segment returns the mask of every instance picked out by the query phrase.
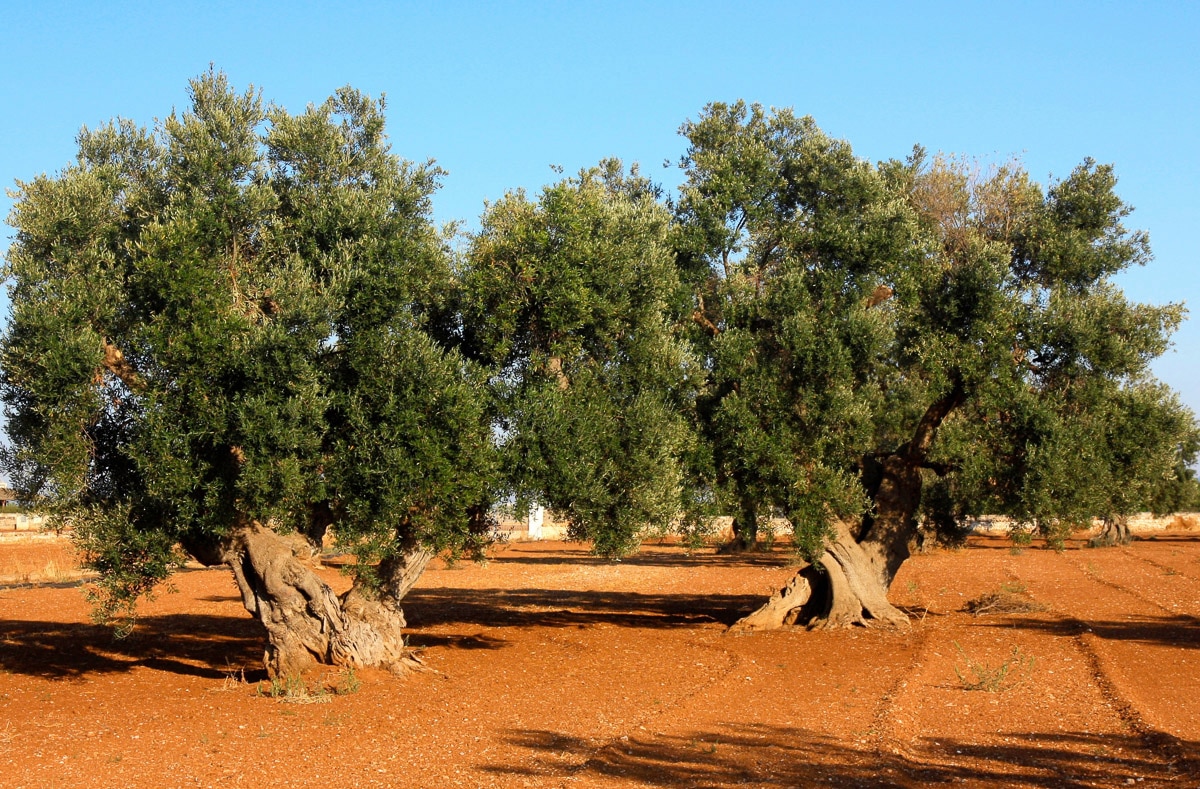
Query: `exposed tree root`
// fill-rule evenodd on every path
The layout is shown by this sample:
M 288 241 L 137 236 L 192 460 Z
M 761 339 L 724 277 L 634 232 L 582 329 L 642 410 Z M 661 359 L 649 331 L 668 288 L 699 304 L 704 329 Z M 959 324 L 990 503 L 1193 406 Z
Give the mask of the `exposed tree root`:
M 800 571 L 783 587 L 771 595 L 765 604 L 754 612 L 742 618 L 729 629 L 733 632 L 743 632 L 772 629 L 794 625 L 813 596 L 813 584 L 809 578 L 817 573 L 812 567 L 806 567 Z

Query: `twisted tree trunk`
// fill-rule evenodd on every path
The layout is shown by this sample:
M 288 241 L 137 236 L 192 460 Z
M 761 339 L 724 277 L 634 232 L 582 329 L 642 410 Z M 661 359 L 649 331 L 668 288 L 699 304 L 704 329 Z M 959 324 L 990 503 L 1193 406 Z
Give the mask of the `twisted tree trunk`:
M 221 544 L 220 558 L 230 566 L 247 610 L 266 627 L 268 644 L 263 659 L 270 676 L 292 676 L 318 665 L 361 667 L 384 667 L 399 673 L 415 663 L 405 647 L 402 631 L 406 623 L 399 603 L 433 556 L 428 550 L 415 546 L 400 557 L 382 564 L 378 571 L 382 582 L 378 591 L 370 590 L 358 582 L 340 597 L 293 553 L 293 544 L 259 523 L 239 525 Z
M 1094 547 L 1102 547 L 1122 545 L 1128 545 L 1133 539 L 1128 523 L 1128 518 L 1124 515 L 1110 515 L 1103 519 L 1101 531 L 1089 543 Z
M 897 451 L 879 458 L 863 458 L 863 482 L 875 506 L 858 524 L 837 523 L 835 537 L 815 564 L 803 568 L 785 586 L 773 594 L 762 607 L 735 623 L 734 631 L 769 629 L 801 624 L 814 628 L 835 628 L 857 626 L 907 627 L 908 616 L 888 602 L 887 597 L 892 581 L 903 562 L 910 556 L 910 545 L 917 533 L 917 512 L 920 504 L 922 485 L 921 468 L 934 468 L 925 461 L 937 430 L 948 415 L 965 400 L 965 390 L 959 382 L 942 398 L 930 405 L 915 429 L 912 439 Z
M 916 531 L 915 514 L 920 494 L 920 471 L 902 460 L 893 457 L 884 462 L 883 477 L 876 495 L 875 513 L 856 529 L 845 523 L 836 524 L 836 536 L 816 564 L 804 567 L 782 588 L 772 595 L 762 607 L 737 622 L 732 629 L 739 631 L 770 629 L 800 624 L 813 628 L 838 628 L 858 625 L 869 626 L 904 627 L 908 622 L 907 616 L 888 602 L 887 595 L 896 572 L 910 554 L 909 543 Z M 856 531 L 865 533 L 856 539 Z
M 758 538 L 758 514 L 756 504 L 753 500 L 744 500 L 733 520 L 731 527 L 732 535 L 730 540 L 721 548 L 725 552 L 735 553 L 752 550 L 757 546 Z

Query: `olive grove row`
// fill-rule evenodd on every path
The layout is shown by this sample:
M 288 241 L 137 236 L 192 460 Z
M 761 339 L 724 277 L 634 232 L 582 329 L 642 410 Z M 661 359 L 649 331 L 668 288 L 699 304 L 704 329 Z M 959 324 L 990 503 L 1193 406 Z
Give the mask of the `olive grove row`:
M 752 547 L 762 518 L 785 518 L 808 565 L 742 626 L 904 624 L 887 588 L 917 539 L 954 538 L 966 518 L 990 512 L 1059 541 L 1072 525 L 1104 517 L 1117 537 L 1128 512 L 1178 509 L 1195 496 L 1196 419 L 1147 369 L 1185 315 L 1182 306 L 1130 303 L 1112 277 L 1151 258 L 1147 234 L 1129 229 L 1112 167 L 1086 160 L 1064 179 L 1042 187 L 1015 162 L 988 167 L 915 149 L 910 159 L 872 164 L 792 111 L 714 102 L 679 129 L 687 144 L 672 195 L 614 158 L 528 195 L 518 190 L 485 208 L 478 231 L 461 238 L 431 222 L 440 169 L 394 156 L 385 138 L 383 104 L 349 88 L 294 115 L 210 72 L 190 83 L 190 108 L 146 129 L 123 119 L 79 134 L 77 160 L 58 173 L 19 183 L 5 270 L 13 308 L 0 348 L 9 441 L 2 464 L 21 493 L 69 524 L 99 578 L 98 613 L 119 620 L 188 556 L 231 566 L 246 606 L 268 629 L 267 668 L 280 675 L 320 663 L 402 666 L 401 600 L 434 555 L 476 556 L 488 548 L 497 504 L 542 502 L 567 518 L 571 534 L 607 556 L 632 552 L 648 530 L 698 534 L 713 515 L 732 515 L 739 546 Z M 286 532 L 319 542 L 331 527 L 341 547 L 359 556 L 353 588 L 340 597 L 292 555 Z

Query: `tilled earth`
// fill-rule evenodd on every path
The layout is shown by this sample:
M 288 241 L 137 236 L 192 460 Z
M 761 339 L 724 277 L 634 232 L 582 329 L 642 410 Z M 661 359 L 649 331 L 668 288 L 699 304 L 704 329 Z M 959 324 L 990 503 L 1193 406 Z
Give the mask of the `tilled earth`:
M 967 549 L 922 554 L 907 562 L 893 586 L 892 601 L 910 612 L 909 632 L 795 630 L 738 636 L 725 630 L 793 572 L 786 549 L 737 557 L 656 545 L 621 563 L 602 561 L 569 543 L 513 543 L 499 547 L 490 563 L 429 570 L 405 602 L 412 642 L 428 670 L 397 678 L 378 672 L 328 675 L 325 684 L 342 690 L 286 701 L 272 697 L 261 668 L 262 632 L 242 608 L 228 571 L 185 571 L 143 611 L 137 632 L 121 642 L 91 622 L 78 581 L 0 586 L 0 787 L 498 786 L 502 787 L 751 786 L 1200 786 L 1200 534 L 1164 531 L 1122 548 L 1012 551 L 1004 539 L 979 537 Z M 973 616 L 965 605 L 992 592 L 1001 595 L 989 611 Z M 332 569 L 325 577 L 341 590 L 348 582 Z

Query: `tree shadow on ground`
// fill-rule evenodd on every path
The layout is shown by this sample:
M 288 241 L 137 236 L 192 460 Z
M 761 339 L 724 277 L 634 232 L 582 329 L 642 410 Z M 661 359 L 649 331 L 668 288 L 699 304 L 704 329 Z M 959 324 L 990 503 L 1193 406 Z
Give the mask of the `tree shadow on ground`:
M 131 636 L 115 640 L 112 628 L 94 624 L 47 621 L 0 621 L 0 668 L 12 673 L 56 679 L 79 679 L 86 675 L 128 672 L 139 666 L 209 679 L 220 679 L 247 666 L 256 667 L 245 674 L 252 682 L 265 676 L 260 668 L 265 637 L 261 625 L 250 617 L 180 614 L 140 617 Z M 588 627 L 603 624 L 634 628 L 682 628 L 731 623 L 762 602 L 759 595 L 647 595 L 634 593 L 550 590 L 465 589 L 450 587 L 414 589 L 404 601 L 405 615 L 413 629 L 411 639 L 413 646 L 487 650 L 504 648 L 508 641 L 490 636 L 423 633 L 422 628 L 452 624 L 522 627 Z
M 741 724 L 684 734 L 655 736 L 649 733 L 598 743 L 549 731 L 525 730 L 511 733 L 508 743 L 535 753 L 519 767 L 509 764 L 480 765 L 485 772 L 530 778 L 586 779 L 664 787 L 727 786 L 788 787 L 828 785 L 842 787 L 912 787 L 965 783 L 973 787 L 1035 786 L 1074 789 L 1087 786 L 1120 784 L 1142 780 L 1176 782 L 1189 765 L 1171 763 L 1171 758 L 1146 748 L 1138 738 L 1087 734 L 1011 734 L 1005 744 L 981 744 L 947 740 L 855 748 L 840 740 L 805 729 L 759 724 Z M 1196 743 L 1183 743 L 1194 751 Z
M 1200 532 L 1190 531 L 1181 532 L 1175 531 L 1171 532 L 1152 534 L 1136 534 L 1132 537 L 1134 542 L 1161 543 L 1193 543 L 1200 542 Z
M 252 681 L 266 675 L 260 668 L 264 639 L 261 625 L 249 618 L 185 614 L 139 617 L 134 633 L 123 639 L 115 639 L 113 628 L 91 624 L 36 621 L 0 621 L 0 667 L 11 673 L 54 679 L 78 679 L 90 674 L 121 673 L 143 666 L 178 674 L 217 680 L 245 666 L 256 666 L 255 671 L 246 671 L 246 678 Z
M 453 634 L 433 634 L 418 632 L 409 633 L 406 644 L 418 650 L 433 647 L 441 647 L 453 649 L 474 650 L 500 650 L 509 644 L 507 640 L 480 634 L 467 635 Z
M 1075 637 L 1090 632 L 1100 639 L 1108 641 L 1127 641 L 1150 645 L 1166 646 L 1187 649 L 1200 649 L 1200 622 L 1194 617 L 1186 615 L 1157 617 L 1141 617 L 1122 620 L 1083 620 L 1070 617 L 1043 617 L 997 616 L 986 622 L 986 626 L 1007 629 L 1018 628 L 1060 637 Z
M 624 627 L 657 629 L 696 627 L 715 624 L 730 625 L 763 603 L 766 595 L 674 594 L 645 594 L 630 592 L 541 589 L 466 589 L 455 587 L 413 589 L 404 600 L 405 617 L 416 628 L 460 623 L 491 626 L 584 627 L 605 624 Z

